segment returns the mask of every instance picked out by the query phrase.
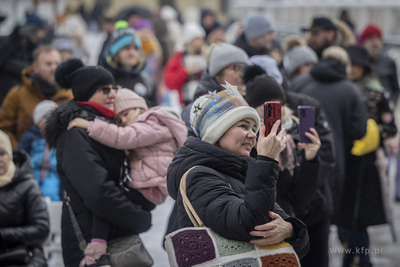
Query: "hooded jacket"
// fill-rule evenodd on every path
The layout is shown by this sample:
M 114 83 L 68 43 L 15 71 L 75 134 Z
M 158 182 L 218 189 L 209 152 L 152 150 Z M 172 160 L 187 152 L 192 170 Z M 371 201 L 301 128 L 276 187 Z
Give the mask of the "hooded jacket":
M 106 146 L 90 138 L 86 130 L 79 128 L 74 128 L 67 130 L 68 125 L 71 120 L 78 117 L 88 120 L 105 119 L 100 113 L 91 107 L 79 104 L 72 100 L 55 110 L 47 120 L 45 127 L 45 133 L 48 144 L 56 149 L 57 165 L 57 170 L 65 193 L 63 201 L 62 226 L 62 243 L 64 263 L 66 267 L 78 266 L 84 251 L 79 250 L 79 242 L 76 236 L 69 212 L 68 205 L 70 205 L 74 213 L 87 244 L 92 239 L 92 212 L 110 223 L 109 240 L 126 235 L 143 232 L 149 229 L 151 225 L 151 216 L 150 212 L 137 208 L 136 205 L 145 206 L 153 205 L 136 190 L 132 189 L 127 192 L 119 185 L 125 176 L 124 162 L 125 158 L 125 152 Z
M 130 162 L 131 170 L 130 176 L 132 180 L 127 184 L 132 188 L 137 188 L 148 199 L 155 204 L 161 204 L 168 195 L 166 180 L 168 166 L 171 162 L 177 149 L 184 143 L 187 137 L 186 128 L 184 122 L 180 120 L 178 115 L 174 113 L 171 109 L 159 107 L 153 107 L 144 113 L 138 116 L 130 126 L 124 127 L 119 127 L 113 124 L 109 124 L 101 120 L 97 119 L 90 123 L 88 131 L 90 137 L 108 146 L 120 149 L 132 150 L 134 157 Z
M 228 151 L 224 150 L 193 137 L 189 137 L 183 146 L 178 149 L 173 160 L 168 169 L 167 178 L 168 190 L 172 198 L 177 200 L 179 228 L 193 226 L 185 210 L 179 190 L 180 181 L 185 172 L 194 166 L 199 166 L 189 172 L 186 185 L 187 195 L 196 212 L 205 225 L 223 237 L 229 239 L 248 242 L 256 237 L 249 235 L 256 225 L 260 225 L 271 221 L 268 215 L 268 211 L 274 211 L 287 221 L 292 223 L 295 233 L 293 240 L 288 240 L 292 245 L 301 259 L 309 250 L 309 241 L 306 226 L 299 220 L 288 216 L 275 202 L 276 183 L 279 169 L 276 161 L 259 155 L 258 160 L 237 156 Z
M 10 138 L 13 148 L 16 148 L 21 137 L 33 124 L 33 119 L 32 117 L 34 109 L 38 103 L 46 99 L 46 98 L 40 87 L 32 82 L 32 76 L 34 73 L 32 68 L 28 68 L 23 70 L 22 74 L 23 82 L 22 86 L 18 85 L 12 88 L 5 98 L 1 108 L 0 117 L 0 130 L 4 131 Z M 72 99 L 73 95 L 71 90 L 65 90 L 61 89 L 53 95 L 50 99 L 59 105 Z
M 312 96 L 320 102 L 333 134 L 336 157 L 336 181 L 332 189 L 335 194 L 339 192 L 345 178 L 345 169 L 348 156 L 353 145 L 353 141 L 360 139 L 365 135 L 367 122 L 367 111 L 360 93 L 356 85 L 346 79 L 346 72 L 345 67 L 339 61 L 332 59 L 326 59 L 320 61 L 311 72 L 300 77 L 292 84 L 291 90 Z
M 38 267 L 47 267 L 46 261 L 42 249 L 42 245 L 48 236 L 49 230 L 49 218 L 46 204 L 43 199 L 43 196 L 38 184 L 34 179 L 32 173 L 29 163 L 29 156 L 24 152 L 13 152 L 13 159 L 16 169 L 13 179 L 10 183 L 0 188 L 0 253 L 6 249 L 22 245 L 26 245 L 29 250 L 33 252 L 33 257 L 27 266 Z

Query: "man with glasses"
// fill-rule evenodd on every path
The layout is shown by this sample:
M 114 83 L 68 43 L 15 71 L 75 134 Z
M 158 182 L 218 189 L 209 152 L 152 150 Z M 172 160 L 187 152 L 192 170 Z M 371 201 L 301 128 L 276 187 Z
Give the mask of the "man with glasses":
M 22 75 L 23 83 L 12 88 L 5 98 L 0 113 L 0 130 L 4 131 L 10 138 L 13 148 L 17 146 L 20 138 L 33 124 L 33 111 L 37 104 L 46 99 L 54 101 L 59 105 L 73 98 L 71 90 L 63 90 L 56 84 L 54 74 L 56 68 L 61 61 L 61 55 L 53 46 L 46 45 L 38 48 L 33 52 L 33 62 L 32 66 L 23 70 Z

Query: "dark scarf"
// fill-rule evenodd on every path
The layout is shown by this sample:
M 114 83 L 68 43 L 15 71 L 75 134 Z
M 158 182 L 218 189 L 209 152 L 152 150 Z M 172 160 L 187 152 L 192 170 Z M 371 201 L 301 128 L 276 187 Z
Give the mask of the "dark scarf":
M 49 99 L 56 94 L 59 89 L 59 87 L 55 84 L 51 85 L 47 82 L 42 79 L 39 75 L 35 73 L 35 74 L 32 75 L 32 82 L 38 86 L 44 94 L 47 99 Z

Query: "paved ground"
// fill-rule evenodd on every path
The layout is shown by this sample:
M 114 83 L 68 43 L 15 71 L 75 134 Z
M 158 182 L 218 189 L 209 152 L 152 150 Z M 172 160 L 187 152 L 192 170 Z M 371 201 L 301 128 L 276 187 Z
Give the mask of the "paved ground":
M 154 267 L 168 267 L 167 253 L 161 248 L 162 237 L 165 232 L 166 224 L 168 220 L 170 211 L 172 208 L 173 201 L 169 198 L 165 203 L 157 207 L 153 212 L 153 226 L 149 232 L 141 235 L 142 240 L 154 260 Z M 400 267 L 400 241 L 397 241 L 394 245 L 392 242 L 388 225 L 384 225 L 382 226 L 370 227 L 368 231 L 370 235 L 371 251 L 376 252 L 376 255 L 371 255 L 371 257 L 375 267 Z M 331 251 L 336 253 L 330 253 L 330 267 L 341 267 L 341 262 L 343 255 L 336 250 L 342 248 L 336 234 L 336 227 L 331 225 L 330 247 Z M 400 239 L 400 202 L 393 205 L 395 223 L 397 235 Z

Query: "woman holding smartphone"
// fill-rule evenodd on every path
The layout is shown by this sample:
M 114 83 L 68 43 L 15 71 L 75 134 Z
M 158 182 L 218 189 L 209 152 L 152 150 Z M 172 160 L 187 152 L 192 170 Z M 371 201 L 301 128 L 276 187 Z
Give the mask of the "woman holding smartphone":
M 286 106 L 286 96 L 282 87 L 276 82 L 275 78 L 269 76 L 263 71 L 254 70 L 255 66 L 245 68 L 247 92 L 246 98 L 250 106 L 256 109 L 262 120 L 271 121 L 263 115 L 269 116 L 268 110 L 264 113 L 264 103 L 267 102 L 272 106 L 277 105 L 281 106 L 281 115 L 282 127 L 287 131 L 287 148 L 280 153 L 277 157 L 279 164 L 279 177 L 277 183 L 277 203 L 282 207 L 285 212 L 302 220 L 310 221 L 310 217 L 315 216 L 315 204 L 321 202 L 321 195 L 319 191 L 317 190 L 322 181 L 318 181 L 318 174 L 320 165 L 318 154 L 321 143 L 318 134 L 314 128 L 307 129 L 305 136 L 309 139 L 309 143 L 304 143 L 300 142 L 300 128 L 299 119 L 291 115 L 292 111 Z M 310 252 L 302 261 L 302 266 L 328 266 L 328 253 L 329 221 L 324 221 L 316 232 L 306 223 L 308 227 L 310 239 Z M 257 157 L 258 150 L 253 149 L 252 156 Z M 276 115 L 272 111 L 271 116 Z
M 300 259 L 308 253 L 308 234 L 305 226 L 301 221 L 286 214 L 275 201 L 276 182 L 278 177 L 279 166 L 275 159 L 286 146 L 286 140 L 283 129 L 277 133 L 279 121 L 274 127 L 270 135 L 265 138 L 265 126 L 261 124 L 260 137 L 257 146 L 260 155 L 256 159 L 250 158 L 250 151 L 256 144 L 256 134 L 260 126 L 259 116 L 254 109 L 250 108 L 235 86 L 226 84 L 227 90 L 210 92 L 195 101 L 190 112 L 191 126 L 198 137 L 189 137 L 183 146 L 178 149 L 173 160 L 168 169 L 167 182 L 169 193 L 178 203 L 179 228 L 193 226 L 185 210 L 179 190 L 180 181 L 185 172 L 193 167 L 198 166 L 189 172 L 186 185 L 187 195 L 196 212 L 205 225 L 221 236 L 232 240 L 245 241 L 260 245 L 276 244 L 284 240 L 291 244 Z

